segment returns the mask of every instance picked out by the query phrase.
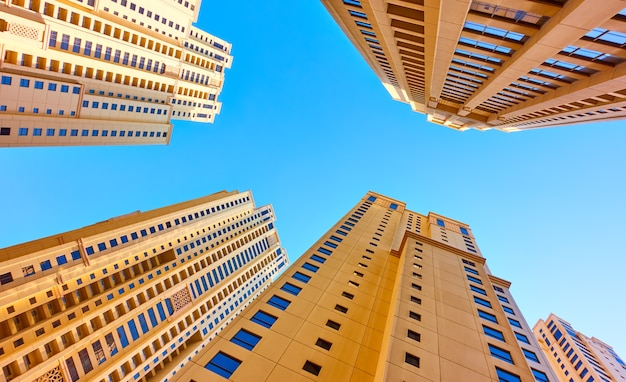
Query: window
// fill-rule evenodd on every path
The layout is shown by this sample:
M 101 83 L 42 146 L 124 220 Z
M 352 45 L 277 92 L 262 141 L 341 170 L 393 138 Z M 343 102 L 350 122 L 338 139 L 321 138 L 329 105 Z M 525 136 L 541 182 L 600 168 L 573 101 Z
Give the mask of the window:
M 506 350 L 497 347 L 491 344 L 488 344 L 490 351 L 491 355 L 496 358 L 502 360 L 511 364 L 513 364 L 513 361 L 510 353 Z
M 522 328 L 522 327 L 519 321 L 516 320 L 511 318 L 508 318 L 509 323 L 513 326 L 520 328 Z
M 326 350 L 330 350 L 331 346 L 332 348 L 332 343 L 330 343 L 330 342 L 320 338 L 318 338 L 316 342 L 316 346 L 318 346 Z
M 319 269 L 320 268 L 309 263 L 305 263 L 302 267 L 303 268 L 310 271 L 316 273 Z
M 61 85 L 61 92 L 66 93 L 70 92 L 69 91 L 69 86 L 67 85 Z
M 487 295 L 485 290 L 481 288 L 477 287 L 473 285 L 470 285 L 470 289 L 474 292 L 484 295 Z
M 494 338 L 503 342 L 505 342 L 504 338 L 503 333 L 495 329 L 483 325 L 483 328 L 484 334 L 490 337 Z
M 311 278 L 311 277 L 299 272 L 297 272 L 291 277 L 293 278 L 304 283 L 308 283 L 308 282 Z
M 43 81 L 35 81 L 34 86 L 35 89 L 43 89 L 43 85 L 44 85 Z
M 464 235 L 469 235 L 469 233 L 467 229 L 463 227 L 460 227 L 460 232 Z
M 410 302 L 413 302 L 417 304 L 421 304 L 421 299 L 414 296 L 411 296 L 410 300 L 412 301 Z
M 412 311 L 409 311 L 409 317 L 417 321 L 421 321 L 421 315 Z
M 338 304 L 336 304 L 334 309 L 343 313 L 347 313 L 348 309 L 348 308 L 345 307 Z
M 274 316 L 264 312 L 264 311 L 259 310 L 250 320 L 264 327 L 269 328 L 276 322 L 277 318 L 277 317 Z
M 344 291 L 343 293 L 342 291 L 342 296 L 347 298 L 349 299 L 353 299 L 354 297 L 354 295 L 350 293 Z
M 478 271 L 475 270 L 466 266 L 465 265 L 464 269 L 466 272 L 471 273 L 477 275 L 479 275 Z
M 222 352 L 219 352 L 205 366 L 205 368 L 225 378 L 230 378 L 230 377 L 242 362 Z
M 421 285 L 420 285 L 413 283 L 412 283 L 411 287 L 414 289 L 418 290 L 422 290 L 422 289 Z
M 405 362 L 411 365 L 419 368 L 419 361 L 420 361 L 419 357 L 413 355 L 409 353 L 405 353 Z
M 59 255 L 61 256 L 57 256 L 56 259 L 57 263 L 59 266 L 67 263 L 67 259 L 65 255 Z
M 40 263 L 41 269 L 43 271 L 48 270 L 52 268 L 50 260 L 46 260 Z
M 321 366 L 318 365 L 311 362 L 307 360 L 303 366 L 303 368 L 302 369 L 316 376 L 318 376 L 321 370 Z
M 1 84 L 4 85 L 11 85 L 12 81 L 12 77 L 4 75 L 2 75 L 1 80 Z
M 296 296 L 301 292 L 302 288 L 296 286 L 289 283 L 285 283 L 281 289 L 282 290 L 295 296 Z
M 510 307 L 504 306 L 503 305 L 503 310 L 508 313 L 512 315 L 515 315 L 515 312 Z
M 482 311 L 483 310 L 478 310 L 478 313 L 479 317 L 494 323 L 498 323 L 495 315 Z
M 466 275 L 467 279 L 472 282 L 482 285 L 482 281 L 479 279 L 469 275 Z
M 496 367 L 496 374 L 497 372 L 499 382 L 521 382 L 521 378 L 520 377 L 505 370 Z
M 30 80 L 26 79 L 20 79 L 20 87 L 24 87 L 28 88 L 30 84 Z
M 13 278 L 11 272 L 7 272 L 9 273 L 0 274 L 0 285 L 3 285 L 9 283 L 13 281 Z
M 473 298 L 476 303 L 483 306 L 490 308 L 492 307 L 490 302 L 481 298 L 474 296 Z
M 1 127 L 0 130 L 0 136 L 6 136 L 10 135 L 11 128 L 5 127 Z
M 443 220 L 441 219 L 437 219 L 436 222 L 437 220 L 437 225 L 441 227 L 445 227 L 445 224 Z
M 517 340 L 525 343 L 530 344 L 529 340 L 528 340 L 527 336 L 524 335 L 516 332 L 514 332 L 515 336 L 516 336 Z
M 420 343 L 421 337 L 420 333 L 415 332 L 409 329 L 408 329 L 407 333 L 407 337 L 412 339 Z
M 28 134 L 28 128 L 19 128 L 18 135 L 21 136 L 27 136 Z
M 257 335 L 243 329 L 240 329 L 238 333 L 230 341 L 248 350 L 252 350 L 258 343 L 261 339 L 261 337 Z
M 367 200 L 371 202 L 374 202 L 376 199 L 377 198 L 373 196 L 369 196 Z
M 546 374 L 542 372 L 531 368 L 531 370 L 536 381 L 539 382 L 549 382 L 549 380 Z
M 285 310 L 289 305 L 290 301 L 274 295 L 267 302 L 268 304 L 277 308 L 281 310 Z
M 316 255 L 312 255 L 310 258 L 315 261 L 323 264 L 326 260 L 325 259 L 321 257 Z
M 327 326 L 335 330 L 339 330 L 341 325 L 342 324 L 340 324 L 336 322 L 331 320 L 327 320 L 326 326 Z
M 526 358 L 532 361 L 539 363 L 539 361 L 535 353 L 526 349 L 522 348 L 522 350 Z
M 498 300 L 503 301 L 501 302 L 509 303 L 509 301 L 506 297 L 499 295 L 497 295 Z

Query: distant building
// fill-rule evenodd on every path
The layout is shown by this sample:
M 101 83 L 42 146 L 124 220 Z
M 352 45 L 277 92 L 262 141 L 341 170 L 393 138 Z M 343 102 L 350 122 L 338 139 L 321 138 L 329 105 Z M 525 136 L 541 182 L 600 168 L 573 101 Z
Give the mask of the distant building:
M 170 381 L 346 381 L 557 381 L 508 289 L 511 283 L 490 274 L 468 225 L 433 213 L 423 215 L 406 209 L 403 202 L 370 192 L 361 200 L 290 267 L 253 303 L 180 371 Z
M 127 381 L 168 380 L 224 328 L 269 285 L 279 269 L 288 263 L 287 254 L 281 247 L 274 225 L 275 217 L 271 206 L 256 207 L 250 192 L 224 192 L 150 211 L 132 213 L 82 228 L 0 250 L 0 381 Z
M 172 133 L 172 119 L 211 123 L 220 110 L 222 104 L 216 100 L 223 87 L 224 70 L 231 66 L 230 44 L 193 26 L 198 16 L 201 0 L 179 1 L 151 0 L 149 4 L 127 0 L 76 0 L 72 1 L 50 0 L 9 0 L 0 4 L 0 147 L 85 145 L 168 144 Z
M 379 78 L 393 99 L 410 104 L 414 111 L 427 114 L 429 121 L 459 130 L 469 129 L 515 131 L 580 123 L 620 120 L 626 116 L 626 54 L 623 48 L 626 43 L 626 10 L 622 0 L 603 0 L 600 7 L 597 0 L 545 0 L 484 1 L 472 0 L 410 0 L 402 1 L 380 0 L 321 0 L 327 9 Z
M 616 353 L 612 347 L 594 337 L 589 337 L 577 331 L 567 322 L 551 313 L 545 321 L 540 319 L 534 326 L 533 331 L 545 355 L 551 364 L 560 381 L 573 382 L 610 382 L 626 380 L 626 364 Z

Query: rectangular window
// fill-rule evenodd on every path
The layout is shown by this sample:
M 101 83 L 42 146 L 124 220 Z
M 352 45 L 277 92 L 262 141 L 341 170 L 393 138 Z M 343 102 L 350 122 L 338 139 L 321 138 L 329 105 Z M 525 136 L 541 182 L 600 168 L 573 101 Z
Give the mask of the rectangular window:
M 517 340 L 525 343 L 530 344 L 529 340 L 528 340 L 527 336 L 524 335 L 516 332 L 514 332 L 515 336 L 516 336 Z
M 30 80 L 26 79 L 20 79 L 20 87 L 23 87 L 28 88 L 30 84 Z
M 521 382 L 521 378 L 518 376 L 500 368 L 496 367 L 496 372 L 498 377 L 498 381 L 501 382 Z
M 86 56 L 90 56 L 91 54 L 92 46 L 92 42 L 90 41 L 86 41 L 85 43 L 85 47 L 83 53 Z
M 415 367 L 419 368 L 420 362 L 420 358 L 409 353 L 405 353 L 405 362 Z
M 463 235 L 469 235 L 469 233 L 467 229 L 463 227 L 460 227 L 460 230 Z
M 415 332 L 409 329 L 408 328 L 407 337 L 412 339 L 420 343 L 421 337 L 420 333 Z
M 293 278 L 304 283 L 308 283 L 311 278 L 311 277 L 299 272 L 297 272 L 291 277 Z
M 274 323 L 276 322 L 277 319 L 278 318 L 265 312 L 260 310 L 249 320 L 267 328 L 271 328 Z
M 339 330 L 341 326 L 342 325 L 336 322 L 331 320 L 327 320 L 326 326 L 327 326 L 335 330 Z
M 257 335 L 243 329 L 240 329 L 230 341 L 248 350 L 252 350 L 258 343 L 261 339 L 261 337 Z
M 40 263 L 41 269 L 43 271 L 48 270 L 52 268 L 50 260 L 46 260 Z
M 231 376 L 241 363 L 241 361 L 230 356 L 220 351 L 205 365 L 205 368 L 227 379 L 231 377 Z
M 312 260 L 322 264 L 327 260 L 321 257 L 316 255 L 312 255 L 311 258 Z
M 522 348 L 522 350 L 526 358 L 532 361 L 539 363 L 539 361 L 535 353 L 526 349 Z
M 441 227 L 445 227 L 445 224 L 443 220 L 441 219 L 437 219 L 437 225 Z
M 511 318 L 508 318 L 509 323 L 513 326 L 520 328 L 522 328 L 522 327 L 519 321 L 515 320 Z
M 503 333 L 495 329 L 483 325 L 483 328 L 484 334 L 488 336 L 496 339 L 500 341 L 505 342 L 504 338 Z
M 475 270 L 466 266 L 465 265 L 464 269 L 466 272 L 471 273 L 477 275 L 479 275 L 478 271 Z
M 54 31 L 50 31 L 49 47 L 56 47 L 58 35 L 58 32 Z
M 27 136 L 28 134 L 28 128 L 19 128 L 18 135 L 21 136 Z
M 474 292 L 484 295 L 487 295 L 485 290 L 481 288 L 477 287 L 473 285 L 470 285 L 470 289 Z
M 508 351 L 495 346 L 491 344 L 488 344 L 490 350 L 490 354 L 494 357 L 498 359 L 502 360 L 511 364 L 513 364 L 513 361 L 511 355 Z
M 123 326 L 121 326 L 116 329 L 118 336 L 120 339 L 120 343 L 123 349 L 129 345 L 128 339 L 127 337 Z
M 289 283 L 285 283 L 280 289 L 295 296 L 297 296 L 300 292 L 303 289 Z
M 1 84 L 4 85 L 11 85 L 12 81 L 12 77 L 4 75 L 2 75 L 1 80 Z
M 492 314 L 485 312 L 481 310 L 478 310 L 478 313 L 479 317 L 494 323 L 498 323 L 496 316 Z
M 267 302 L 268 304 L 277 308 L 281 310 L 285 310 L 289 305 L 291 302 L 278 296 L 274 295 Z
M 94 56 L 96 58 L 101 58 L 102 53 L 102 49 L 104 47 L 100 44 L 96 44 Z
M 93 368 L 87 349 L 83 349 L 78 352 L 81 363 L 85 374 L 89 373 Z
M 316 273 L 319 269 L 320 268 L 309 263 L 304 263 L 302 267 L 303 268 L 314 273 Z
M 507 313 L 512 314 L 510 315 L 515 315 L 515 312 L 511 308 L 506 306 L 502 306 L 504 311 Z
M 481 298 L 474 296 L 473 295 L 474 302 L 475 302 L 480 305 L 490 308 L 492 307 L 490 302 Z
M 81 39 L 76 37 L 74 38 L 74 42 L 72 50 L 75 53 L 80 53 L 81 41 Z
M 66 34 L 62 34 L 62 40 L 60 46 L 60 48 L 64 50 L 68 50 L 69 48 L 69 46 L 70 36 Z
M 311 362 L 307 360 L 303 366 L 303 370 L 304 370 L 316 376 L 321 372 L 321 366 Z
M 467 279 L 472 282 L 482 285 L 482 281 L 479 279 L 469 275 L 466 275 Z
M 499 295 L 497 295 L 498 300 L 503 301 L 501 302 L 509 303 L 509 301 L 506 297 Z
M 539 382 L 549 382 L 549 380 L 546 374 L 542 372 L 531 368 L 531 370 L 536 381 Z M 591 377 L 587 382 L 592 382 L 592 381 Z
M 10 135 L 11 129 L 12 128 L 5 127 L 1 127 L 0 130 L 0 136 L 6 136 Z
M 421 315 L 412 311 L 409 311 L 409 317 L 417 321 L 421 321 Z

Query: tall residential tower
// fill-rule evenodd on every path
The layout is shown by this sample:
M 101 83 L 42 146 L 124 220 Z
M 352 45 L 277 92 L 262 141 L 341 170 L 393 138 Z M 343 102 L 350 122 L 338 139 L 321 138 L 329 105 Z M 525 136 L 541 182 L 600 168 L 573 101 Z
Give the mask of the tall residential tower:
M 170 378 L 207 344 L 269 285 L 277 271 L 288 263 L 287 254 L 281 247 L 274 225 L 274 214 L 271 206 L 256 207 L 250 192 L 223 192 L 147 212 L 135 212 L 86 227 L 0 250 L 0 381 L 164 381 Z
M 409 104 L 414 111 L 427 114 L 429 121 L 459 130 L 467 129 L 513 131 L 586 122 L 596 122 L 623 119 L 626 115 L 626 12 L 624 1 L 618 0 L 515 0 L 321 0 L 327 9 L 373 70 L 394 99 Z
M 432 213 L 426 216 L 406 209 L 403 202 L 370 192 L 307 251 L 269 288 L 172 379 L 179 382 L 204 381 L 405 381 L 557 381 L 509 290 L 510 283 L 489 273 L 471 230 L 466 224 Z
M 558 375 L 560 381 L 571 382 L 622 382 L 626 380 L 626 364 L 616 353 L 611 346 L 594 337 L 589 337 L 577 331 L 566 321 L 551 313 L 546 320 L 540 320 L 535 324 L 533 331 L 545 355 Z
M 78 145 L 168 144 L 172 135 L 172 119 L 210 123 L 220 111 L 221 105 L 217 98 L 223 86 L 224 70 L 231 65 L 230 44 L 193 26 L 198 17 L 201 0 L 151 0 L 149 4 L 133 0 L 7 0 L 0 4 L 0 147 Z

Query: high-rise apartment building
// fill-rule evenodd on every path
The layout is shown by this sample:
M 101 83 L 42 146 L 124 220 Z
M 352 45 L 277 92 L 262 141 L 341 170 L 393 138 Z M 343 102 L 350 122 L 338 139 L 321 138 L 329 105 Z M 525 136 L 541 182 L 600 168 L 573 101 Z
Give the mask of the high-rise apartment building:
M 540 319 L 535 325 L 533 329 L 534 334 L 547 358 L 560 381 L 567 382 L 618 382 L 626 380 L 626 364 L 616 353 L 611 346 L 594 337 L 589 337 L 575 330 L 568 322 L 551 313 L 545 321 Z
M 510 283 L 491 274 L 485 263 L 471 230 L 466 224 L 432 213 L 426 216 L 406 209 L 403 202 L 370 192 L 292 265 L 256 300 L 170 381 L 310 381 L 557 381 L 509 290 Z
M 321 0 L 327 9 L 365 59 L 394 99 L 409 104 L 414 111 L 427 114 L 429 121 L 460 130 L 468 129 L 514 131 L 579 123 L 616 120 L 626 117 L 626 54 L 623 48 L 626 43 L 626 12 L 624 2 L 617 0 L 550 0 Z
M 223 86 L 224 70 L 231 65 L 230 44 L 193 26 L 198 17 L 201 0 L 182 0 L 178 1 L 152 0 L 148 3 L 135 0 L 11 0 L 0 3 L 0 147 L 76 145 L 168 144 L 171 137 L 173 119 L 210 123 L 220 111 L 221 105 L 217 98 Z
M 287 253 L 281 248 L 274 224 L 274 214 L 271 206 L 256 207 L 251 192 L 223 192 L 147 212 L 137 212 L 107 220 L 90 226 L 0 250 L 0 381 L 167 381 L 207 344 L 268 286 L 278 270 L 288 263 Z

